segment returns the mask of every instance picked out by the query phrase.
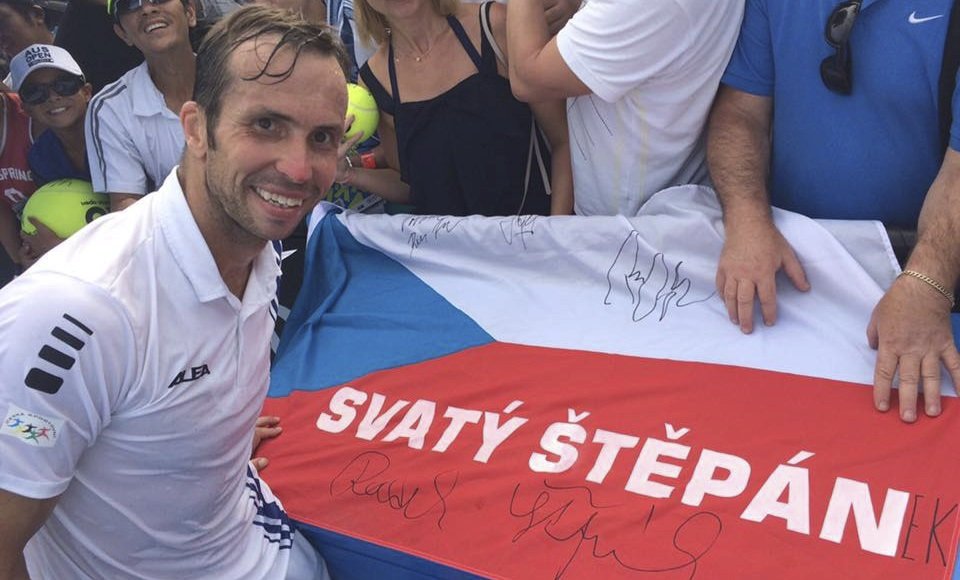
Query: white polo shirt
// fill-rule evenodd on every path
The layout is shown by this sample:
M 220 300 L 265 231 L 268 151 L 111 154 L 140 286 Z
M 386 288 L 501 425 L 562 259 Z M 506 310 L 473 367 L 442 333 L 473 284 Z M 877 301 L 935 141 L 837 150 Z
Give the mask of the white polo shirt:
M 0 488 L 31 498 L 59 497 L 55 510 L 24 551 L 33 578 L 279 578 L 286 572 L 293 532 L 280 505 L 249 465 L 254 425 L 268 388 L 269 341 L 274 325 L 273 301 L 280 268 L 273 247 L 266 244 L 256 260 L 242 302 L 229 292 L 193 218 L 174 171 L 158 191 L 124 211 L 101 218 L 48 253 L 33 268 L 0 291 L 0 401 Z
M 670 186 L 707 182 L 703 133 L 709 109 L 737 38 L 744 7 L 744 0 L 588 0 L 557 35 L 557 48 L 568 67 L 593 93 L 568 100 L 568 121 L 577 215 L 635 215 L 643 203 L 653 194 Z
M 168 108 L 161 93 L 150 77 L 146 61 L 126 73 L 119 79 L 103 88 L 90 102 L 86 113 L 85 126 L 88 159 L 94 191 L 135 194 L 145 194 L 158 188 L 171 169 L 178 164 L 185 145 L 185 140 L 178 115 Z

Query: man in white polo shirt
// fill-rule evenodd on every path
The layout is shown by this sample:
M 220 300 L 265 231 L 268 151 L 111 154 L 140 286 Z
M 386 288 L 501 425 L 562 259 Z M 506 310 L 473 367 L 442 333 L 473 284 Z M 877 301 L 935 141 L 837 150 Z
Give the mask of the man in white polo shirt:
M 188 32 L 197 23 L 193 0 L 108 0 L 106 9 L 114 19 L 114 30 L 120 38 L 143 53 L 145 61 L 99 91 L 89 104 L 85 125 L 88 157 L 94 191 L 111 194 L 112 210 L 122 209 L 157 188 L 179 159 L 184 147 L 184 138 L 178 115 L 180 108 L 193 94 L 195 59 Z
M 567 97 L 576 214 L 634 215 L 651 194 L 670 186 L 707 181 L 703 135 L 707 116 L 721 76 L 735 44 L 743 12 L 744 0 L 587 0 L 553 39 L 549 37 L 541 0 L 509 0 L 507 21 L 510 83 L 516 96 L 525 102 Z
M 0 577 L 73 578 L 323 578 L 326 572 L 317 554 L 290 527 L 283 509 L 249 463 L 254 425 L 266 393 L 279 261 L 269 241 L 287 236 L 333 182 L 346 107 L 345 51 L 330 31 L 275 9 L 252 6 L 239 10 L 212 28 L 198 54 L 197 101 L 184 104 L 180 117 L 188 145 L 180 164 L 158 191 L 127 210 L 107 216 L 61 244 L 0 293 L 0 462 Z

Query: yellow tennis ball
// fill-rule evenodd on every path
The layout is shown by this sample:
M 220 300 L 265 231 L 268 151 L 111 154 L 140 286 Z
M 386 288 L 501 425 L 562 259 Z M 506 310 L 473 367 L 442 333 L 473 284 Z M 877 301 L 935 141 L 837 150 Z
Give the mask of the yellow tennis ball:
M 36 235 L 36 229 L 28 218 L 33 217 L 39 220 L 61 238 L 67 238 L 95 219 L 109 212 L 110 208 L 109 198 L 106 194 L 94 193 L 90 182 L 74 179 L 63 179 L 50 182 L 35 191 L 28 199 L 22 212 L 21 230 L 28 235 Z
M 365 87 L 352 83 L 347 83 L 348 97 L 347 116 L 352 114 L 355 118 L 344 134 L 344 140 L 348 140 L 358 133 L 362 133 L 360 143 L 370 138 L 376 130 L 379 122 L 379 111 L 374 97 Z

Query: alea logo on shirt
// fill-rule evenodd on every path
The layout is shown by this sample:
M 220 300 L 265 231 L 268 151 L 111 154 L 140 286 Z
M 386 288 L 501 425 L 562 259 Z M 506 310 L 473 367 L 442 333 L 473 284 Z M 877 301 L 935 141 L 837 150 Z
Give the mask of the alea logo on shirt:
M 201 365 L 192 367 L 188 370 L 180 371 L 168 387 L 168 389 L 183 383 L 195 381 L 206 375 L 210 375 L 210 371 L 206 363 Z
M 11 404 L 0 428 L 0 434 L 11 436 L 17 438 L 26 443 L 42 447 L 53 447 L 62 429 L 63 421 L 59 419 L 54 419 L 24 410 Z

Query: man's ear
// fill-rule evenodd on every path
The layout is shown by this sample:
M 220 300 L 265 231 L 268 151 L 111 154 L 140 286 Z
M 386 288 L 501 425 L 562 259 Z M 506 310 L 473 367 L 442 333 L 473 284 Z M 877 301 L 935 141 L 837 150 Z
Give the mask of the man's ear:
M 197 23 L 197 11 L 195 1 L 197 0 L 188 0 L 185 5 L 185 9 L 188 22 L 188 26 L 191 28 L 195 27 Z
M 180 118 L 185 138 L 186 147 L 185 154 L 201 159 L 205 158 L 207 150 L 209 146 L 207 138 L 206 123 L 206 116 L 204 112 L 195 101 L 187 101 L 182 107 L 180 113 Z
M 114 23 L 113 27 L 115 34 L 129 46 L 133 46 L 133 44 L 130 40 L 122 27 L 119 23 Z

